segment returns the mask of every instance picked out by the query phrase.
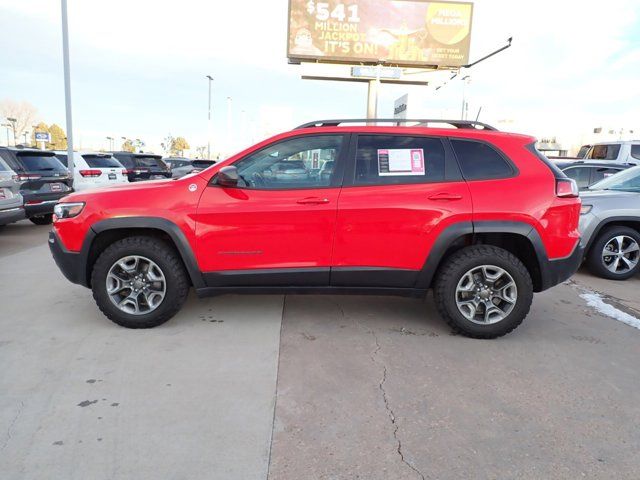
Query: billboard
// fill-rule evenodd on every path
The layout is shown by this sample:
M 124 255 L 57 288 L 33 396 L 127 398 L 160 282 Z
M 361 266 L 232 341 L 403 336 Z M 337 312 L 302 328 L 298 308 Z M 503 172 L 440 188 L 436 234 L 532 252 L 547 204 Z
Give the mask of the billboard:
M 473 4 L 466 2 L 437 2 L 421 0 L 289 0 L 288 59 L 295 61 L 322 61 L 326 62 L 384 64 L 404 66 L 424 66 L 457 67 L 468 64 L 473 8 Z

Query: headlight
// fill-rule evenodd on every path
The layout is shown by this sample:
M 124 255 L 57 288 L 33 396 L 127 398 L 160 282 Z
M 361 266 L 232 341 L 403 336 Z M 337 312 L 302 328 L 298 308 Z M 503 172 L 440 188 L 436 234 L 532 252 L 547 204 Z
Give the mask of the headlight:
M 79 215 L 82 211 L 85 205 L 82 201 L 78 203 L 59 203 L 55 205 L 54 210 L 54 214 L 57 219 L 66 219 L 75 217 Z
M 581 215 L 585 215 L 592 211 L 593 206 L 591 205 L 582 205 L 581 208 L 581 212 L 580 210 Z

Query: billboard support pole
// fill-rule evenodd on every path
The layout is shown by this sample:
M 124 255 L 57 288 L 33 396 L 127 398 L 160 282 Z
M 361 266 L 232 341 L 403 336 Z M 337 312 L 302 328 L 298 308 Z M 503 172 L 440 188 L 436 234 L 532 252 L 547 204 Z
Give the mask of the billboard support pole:
M 376 79 L 369 81 L 368 93 L 367 106 L 367 119 L 373 119 L 377 118 L 378 114 L 378 99 L 381 83 L 381 66 L 379 63 L 376 68 Z M 376 122 L 369 122 L 370 126 Z

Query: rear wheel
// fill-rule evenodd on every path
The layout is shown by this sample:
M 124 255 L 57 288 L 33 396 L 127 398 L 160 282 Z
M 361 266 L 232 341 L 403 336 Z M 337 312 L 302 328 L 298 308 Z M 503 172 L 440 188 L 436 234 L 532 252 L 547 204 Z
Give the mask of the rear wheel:
M 189 280 L 181 260 L 175 250 L 162 240 L 151 237 L 130 237 L 118 241 L 109 246 L 99 257 L 94 266 L 91 279 L 94 299 L 102 312 L 115 323 L 124 327 L 137 329 L 154 327 L 163 324 L 178 312 L 186 300 L 189 289 Z
M 44 215 L 41 215 L 30 217 L 29 220 L 36 225 L 48 225 L 52 223 L 52 214 L 48 214 Z
M 587 256 L 587 266 L 592 273 L 603 278 L 618 280 L 625 280 L 635 275 L 640 269 L 640 233 L 632 228 L 621 226 L 613 226 L 600 233 L 594 242 Z
M 520 325 L 528 313 L 533 299 L 533 288 L 530 274 L 522 262 L 510 252 L 494 246 L 480 245 L 462 249 L 447 259 L 438 274 L 434 291 L 436 305 L 440 314 L 453 330 L 473 338 L 497 338 L 510 332 Z

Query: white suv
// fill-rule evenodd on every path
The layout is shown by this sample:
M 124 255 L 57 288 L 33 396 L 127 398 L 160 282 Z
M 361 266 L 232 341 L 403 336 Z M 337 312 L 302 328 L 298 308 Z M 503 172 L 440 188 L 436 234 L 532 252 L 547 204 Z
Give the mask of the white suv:
M 80 191 L 95 188 L 111 186 L 119 184 L 128 183 L 128 178 L 125 167 L 110 154 L 106 153 L 82 152 L 74 152 L 74 176 L 73 187 L 75 191 Z M 56 156 L 64 165 L 68 167 L 68 157 L 66 151 L 56 151 Z
M 598 143 L 591 146 L 584 158 L 590 160 L 609 161 L 636 165 L 640 165 L 640 140 L 635 140 L 631 141 L 615 141 Z

